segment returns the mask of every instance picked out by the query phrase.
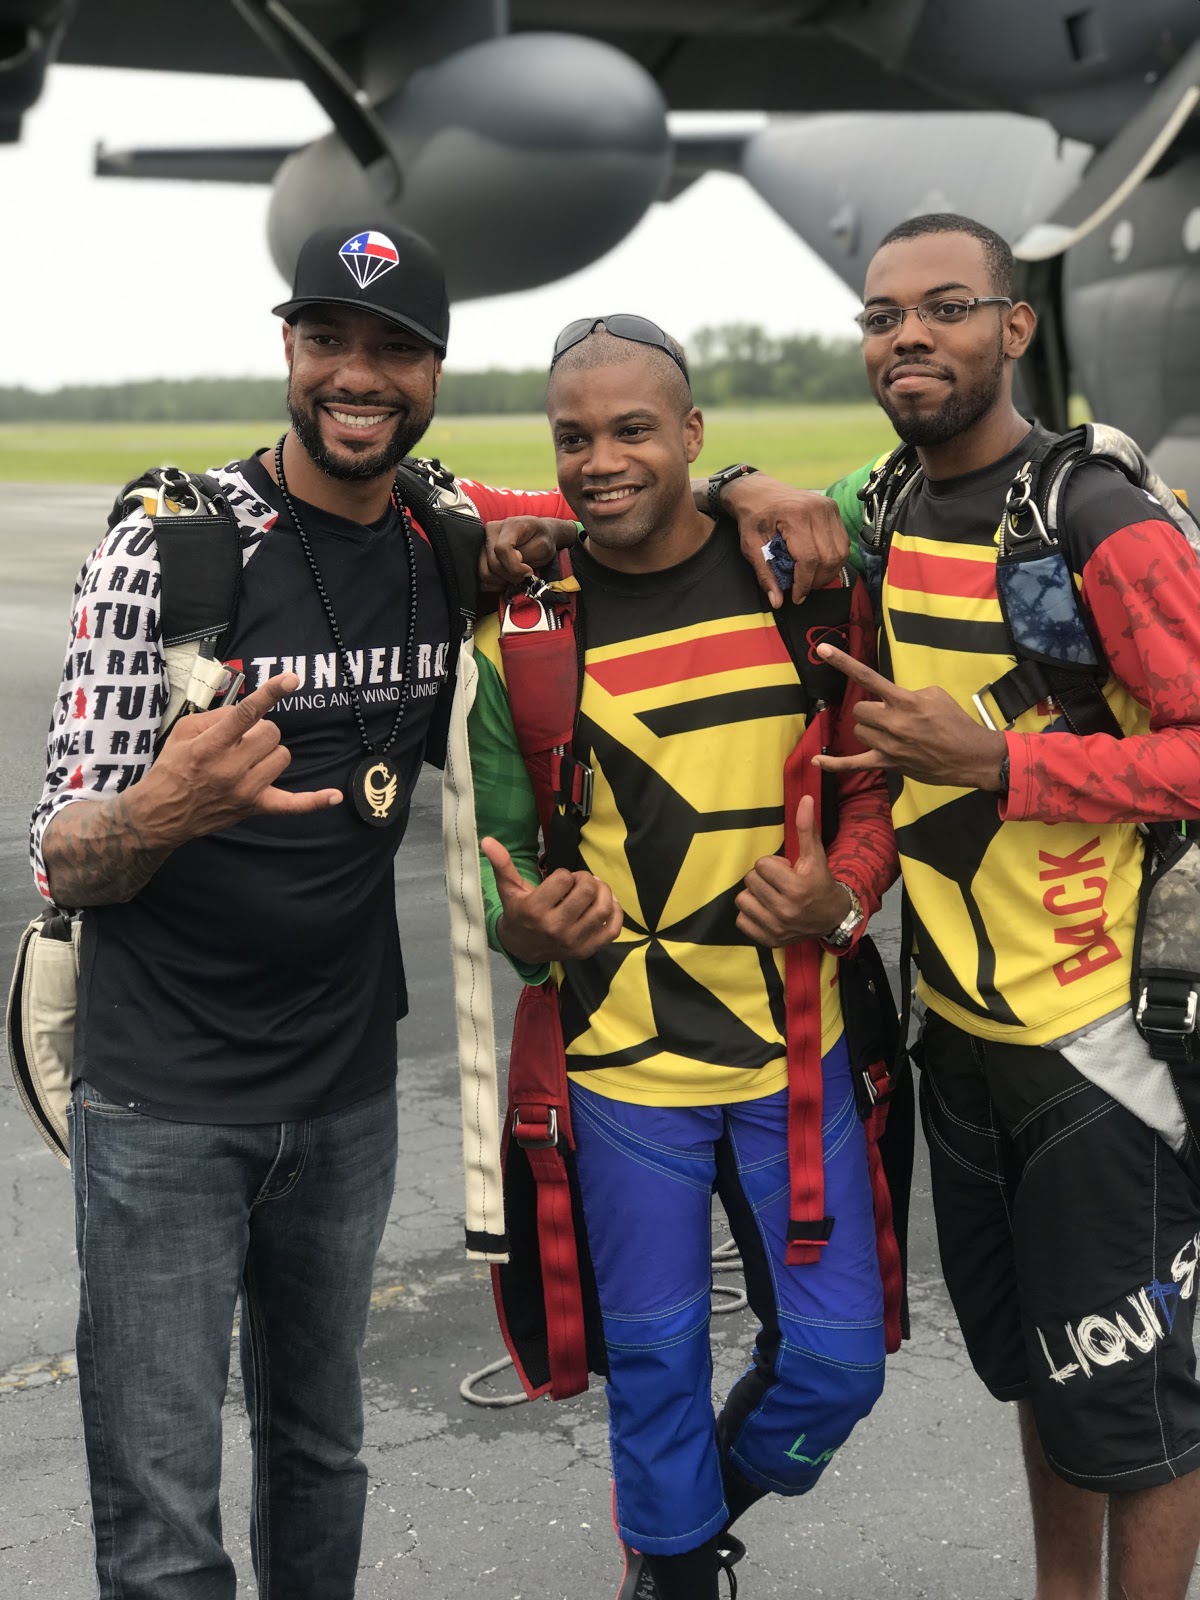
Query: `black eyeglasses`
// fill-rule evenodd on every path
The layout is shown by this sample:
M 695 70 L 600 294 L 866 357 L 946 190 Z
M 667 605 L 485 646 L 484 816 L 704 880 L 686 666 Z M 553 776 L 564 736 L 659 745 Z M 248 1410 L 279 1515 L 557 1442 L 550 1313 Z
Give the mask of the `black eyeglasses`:
M 554 345 L 551 367 L 570 349 L 587 338 L 602 324 L 607 332 L 618 338 L 660 349 L 670 357 L 690 384 L 690 379 L 686 363 L 673 347 L 666 333 L 656 324 L 647 318 L 630 314 L 577 319 L 569 324 L 559 333 Z
M 899 329 L 909 311 L 916 311 L 921 320 L 930 327 L 958 325 L 965 322 L 976 307 L 992 305 L 1013 306 L 1011 298 L 1003 296 L 971 297 L 951 297 L 934 295 L 915 305 L 903 307 L 897 305 L 877 304 L 864 308 L 854 319 L 865 336 L 885 335 Z

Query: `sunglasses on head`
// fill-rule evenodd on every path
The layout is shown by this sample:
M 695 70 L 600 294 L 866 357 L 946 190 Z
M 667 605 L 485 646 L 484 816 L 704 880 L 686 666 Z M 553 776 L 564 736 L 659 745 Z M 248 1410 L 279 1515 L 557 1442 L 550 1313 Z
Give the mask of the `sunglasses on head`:
M 672 346 L 666 334 L 658 325 L 646 318 L 629 313 L 578 319 L 568 324 L 559 334 L 554 345 L 551 367 L 570 349 L 587 338 L 602 324 L 607 332 L 615 337 L 663 350 L 672 360 L 690 383 L 688 371 L 685 362 Z

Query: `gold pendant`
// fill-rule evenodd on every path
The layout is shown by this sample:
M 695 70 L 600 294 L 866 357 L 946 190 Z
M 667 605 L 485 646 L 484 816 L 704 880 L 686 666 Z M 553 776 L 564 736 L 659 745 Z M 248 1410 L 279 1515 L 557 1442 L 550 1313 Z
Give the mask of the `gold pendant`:
M 403 813 L 405 807 L 399 803 L 400 789 L 399 775 L 396 769 L 386 758 L 371 754 L 361 761 L 352 772 L 350 787 L 354 807 L 363 821 L 374 827 L 387 827 Z

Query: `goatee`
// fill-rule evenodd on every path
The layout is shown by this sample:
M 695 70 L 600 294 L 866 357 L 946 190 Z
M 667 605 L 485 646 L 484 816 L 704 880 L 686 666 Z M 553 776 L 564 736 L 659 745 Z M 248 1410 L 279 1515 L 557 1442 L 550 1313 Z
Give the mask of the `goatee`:
M 421 413 L 411 410 L 402 412 L 397 418 L 390 438 L 376 450 L 352 457 L 340 455 L 329 448 L 322 433 L 317 409 L 303 410 L 288 393 L 288 409 L 294 433 L 305 452 L 320 471 L 333 479 L 347 482 L 372 480 L 390 474 L 415 448 L 427 431 L 433 417 L 432 407 Z
M 940 407 L 932 413 L 917 414 L 899 409 L 889 402 L 886 383 L 878 400 L 901 440 L 920 448 L 935 447 L 947 443 L 968 431 L 994 406 L 1000 391 L 1004 369 L 1004 352 L 1000 344 L 993 367 L 987 374 L 964 393 L 954 389 Z

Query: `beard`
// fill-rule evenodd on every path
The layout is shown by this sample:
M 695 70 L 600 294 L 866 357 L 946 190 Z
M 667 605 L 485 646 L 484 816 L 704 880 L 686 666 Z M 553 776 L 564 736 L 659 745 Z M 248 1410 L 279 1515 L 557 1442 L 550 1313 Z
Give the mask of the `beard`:
M 317 404 L 306 409 L 294 394 L 289 382 L 287 402 L 293 430 L 300 444 L 319 471 L 334 479 L 347 482 L 372 480 L 392 474 L 397 466 L 410 455 L 429 428 L 434 414 L 433 402 L 419 409 L 401 404 L 390 436 L 384 443 L 367 452 L 351 456 L 342 455 L 329 447 L 322 434 Z M 391 406 L 388 401 L 372 398 L 333 396 L 321 402 L 326 405 L 349 404 Z
M 904 441 L 918 448 L 936 447 L 951 441 L 969 430 L 994 406 L 1001 391 L 1005 359 L 1002 342 L 997 347 L 994 363 L 971 387 L 961 392 L 955 387 L 939 407 L 933 412 L 915 413 L 889 403 L 886 383 L 882 383 L 878 401 L 899 437 Z

